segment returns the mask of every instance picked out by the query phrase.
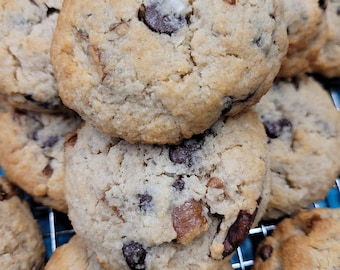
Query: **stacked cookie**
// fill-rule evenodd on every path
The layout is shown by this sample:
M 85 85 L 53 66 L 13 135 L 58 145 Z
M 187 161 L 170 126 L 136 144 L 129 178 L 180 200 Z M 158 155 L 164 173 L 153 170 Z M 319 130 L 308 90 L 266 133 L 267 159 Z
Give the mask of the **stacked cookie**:
M 50 48 L 59 10 L 63 1 L 33 1 L 19 0 L 11 1 L 1 0 L 0 20 L 3 26 L 0 31 L 1 40 L 0 49 L 0 60 L 2 64 L 0 68 L 0 127 L 2 131 L 0 137 L 1 165 L 5 171 L 7 178 L 25 191 L 37 201 L 66 213 L 67 207 L 64 196 L 64 166 L 63 143 L 66 133 L 75 129 L 81 122 L 80 117 L 64 106 L 58 94 L 56 81 L 52 72 L 52 66 L 50 62 Z
M 293 213 L 324 197 L 340 171 L 340 116 L 322 85 L 308 74 L 314 72 L 332 78 L 340 75 L 333 66 L 340 66 L 338 57 L 329 57 L 329 51 L 338 52 L 339 38 L 332 26 L 334 13 L 340 2 L 314 1 L 217 1 L 213 2 L 180 0 L 100 1 L 69 0 L 59 1 L 3 1 L 0 18 L 6 26 L 1 34 L 0 57 L 7 66 L 0 68 L 1 84 L 0 125 L 3 131 L 0 139 L 1 163 L 9 180 L 22 188 L 37 201 L 68 214 L 76 234 L 69 244 L 57 250 L 45 269 L 197 269 L 229 269 L 231 255 L 261 219 L 276 219 Z M 69 264 L 70 254 L 75 254 L 76 264 Z

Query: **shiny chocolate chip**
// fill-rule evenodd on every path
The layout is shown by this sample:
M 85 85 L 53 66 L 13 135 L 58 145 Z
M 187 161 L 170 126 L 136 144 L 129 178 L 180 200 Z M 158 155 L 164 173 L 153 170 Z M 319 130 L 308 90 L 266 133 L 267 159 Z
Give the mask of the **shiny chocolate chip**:
M 263 261 L 267 260 L 271 255 L 273 250 L 272 246 L 268 245 L 263 245 L 260 249 L 259 251 L 259 255 Z
M 255 214 L 251 214 L 244 210 L 240 210 L 236 220 L 231 226 L 225 239 L 223 243 L 224 247 L 224 250 L 222 254 L 224 258 L 225 257 L 231 254 L 243 241 L 248 235 L 250 229 L 252 225 L 254 220 Z
M 139 20 L 143 21 L 148 28 L 155 32 L 160 33 L 164 33 L 170 35 L 174 33 L 187 24 L 187 17 L 180 14 L 176 14 L 174 11 L 167 9 L 162 1 L 158 1 L 146 6 L 141 6 L 138 15 Z
M 190 168 L 193 164 L 193 156 L 194 152 L 202 148 L 202 147 L 204 143 L 204 135 L 197 135 L 192 138 L 193 139 L 183 141 L 180 145 L 178 145 L 170 146 L 169 151 L 169 157 L 172 162 L 176 164 L 184 164 Z
M 146 252 L 142 245 L 140 243 L 132 241 L 132 242 L 123 245 L 122 252 L 127 264 L 128 264 L 129 268 L 134 270 L 141 269 L 139 270 L 145 269 L 145 264 Z
M 289 120 L 285 119 L 280 119 L 278 120 L 272 121 L 268 120 L 264 121 L 263 124 L 265 128 L 266 133 L 269 138 L 277 138 L 281 136 L 283 134 L 284 130 L 291 130 L 292 128 L 292 124 Z

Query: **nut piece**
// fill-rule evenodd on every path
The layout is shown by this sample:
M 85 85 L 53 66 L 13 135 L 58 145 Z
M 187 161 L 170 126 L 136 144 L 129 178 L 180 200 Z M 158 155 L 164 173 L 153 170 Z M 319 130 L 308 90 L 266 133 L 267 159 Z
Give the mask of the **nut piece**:
M 219 189 L 223 189 L 224 187 L 224 185 L 222 181 L 217 177 L 213 177 L 211 178 L 210 178 L 207 184 L 207 188 L 208 187 Z
M 188 244 L 197 236 L 208 229 L 207 219 L 202 215 L 202 206 L 201 202 L 193 199 L 186 202 L 181 206 L 174 208 L 173 213 L 172 211 L 173 226 L 177 234 L 177 242 L 186 245 Z

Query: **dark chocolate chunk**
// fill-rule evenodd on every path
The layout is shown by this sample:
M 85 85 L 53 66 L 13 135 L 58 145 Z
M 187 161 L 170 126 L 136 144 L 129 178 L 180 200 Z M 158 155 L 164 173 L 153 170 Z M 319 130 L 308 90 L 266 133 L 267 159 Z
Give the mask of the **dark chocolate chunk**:
M 280 119 L 276 121 L 271 121 L 267 120 L 263 122 L 263 124 L 265 128 L 266 133 L 269 138 L 276 138 L 280 137 L 283 133 L 284 129 L 288 129 L 291 130 L 292 126 L 291 122 L 289 120 L 285 119 Z
M 271 255 L 273 250 L 272 246 L 268 245 L 264 245 L 260 248 L 259 253 L 259 255 L 263 261 L 267 260 Z
M 147 6 L 143 5 L 140 9 L 138 14 L 139 20 L 143 21 L 152 31 L 159 33 L 165 33 L 169 35 L 174 33 L 181 28 L 187 24 L 187 20 L 186 16 L 181 15 L 173 13 L 167 14 L 168 11 L 164 11 L 161 2 L 154 2 Z
M 222 256 L 225 257 L 231 254 L 243 241 L 248 235 L 250 229 L 253 223 L 255 216 L 256 213 L 252 214 L 251 214 L 244 210 L 240 210 L 240 211 L 235 222 L 233 223 L 229 229 L 227 236 L 223 243 L 224 247 L 224 252 L 223 250 Z
M 340 16 L 340 6 L 337 7 L 337 11 L 336 14 L 337 12 L 337 16 Z
M 202 148 L 202 147 L 204 143 L 204 139 L 205 135 L 203 134 L 199 134 L 201 135 L 195 135 L 192 139 L 186 140 L 184 140 L 181 144 L 177 145 L 170 146 L 169 151 L 169 157 L 172 162 L 176 164 L 184 164 L 190 167 L 193 165 L 193 156 L 194 152 Z
M 54 8 L 52 7 L 48 7 L 47 5 L 47 17 L 48 17 L 56 13 L 58 14 L 59 13 L 59 9 Z
M 145 194 L 138 194 L 137 196 L 139 200 L 139 206 L 142 211 L 145 212 L 152 207 L 152 200 L 153 200 L 152 196 L 147 193 L 143 193 Z
M 326 10 L 328 2 L 327 0 L 319 0 L 318 3 L 320 8 L 324 10 Z
M 123 255 L 129 267 L 134 270 L 141 269 L 139 270 L 145 269 L 145 264 L 146 252 L 142 245 L 137 242 L 132 241 L 132 242 L 125 244 L 124 244 L 122 249 Z
M 44 148 L 47 147 L 51 147 L 57 143 L 59 139 L 58 136 L 55 136 L 51 135 L 53 136 L 49 136 L 47 140 L 43 143 L 42 147 Z
M 172 185 L 172 187 L 173 187 L 178 191 L 182 191 L 184 189 L 185 185 L 185 183 L 183 179 L 181 178 L 180 178 L 176 180 L 175 181 Z

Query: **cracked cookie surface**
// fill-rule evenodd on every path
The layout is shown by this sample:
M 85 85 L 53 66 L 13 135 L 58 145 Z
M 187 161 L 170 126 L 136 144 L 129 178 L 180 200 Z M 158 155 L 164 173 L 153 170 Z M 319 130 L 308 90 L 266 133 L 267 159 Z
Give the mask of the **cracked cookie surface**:
M 0 111 L 0 139 L 1 165 L 10 181 L 16 184 L 30 195 L 37 201 L 63 212 L 68 211 L 64 197 L 64 166 L 63 145 L 66 134 L 77 128 L 81 121 L 79 117 L 73 114 L 51 114 L 25 111 L 14 109 L 7 107 L 8 111 Z
M 248 234 L 249 229 L 254 226 L 263 214 L 269 198 L 271 180 L 267 160 L 267 140 L 264 129 L 256 113 L 249 111 L 217 122 L 211 129 L 179 144 L 159 146 L 142 144 L 130 144 L 123 140 L 105 135 L 87 123 L 66 142 L 65 160 L 66 164 L 65 194 L 69 209 L 69 216 L 76 232 L 97 255 L 99 263 L 109 269 L 187 269 L 225 269 L 231 255 Z
M 43 242 L 43 238 L 37 222 L 34 218 L 28 205 L 27 202 L 20 199 L 15 192 L 15 187 L 2 177 L 0 175 L 0 235 L 1 239 L 0 244 L 0 263 L 2 269 L 13 270 L 28 270 L 26 269 L 38 270 L 42 269 L 44 264 L 45 247 Z
M 50 60 L 50 48 L 53 34 L 60 8 L 62 4 L 62 0 L 0 0 L 0 22 L 2 26 L 0 30 L 0 60 L 1 64 L 0 69 L 0 94 L 6 97 L 13 106 L 23 109 L 45 112 L 53 112 L 60 111 L 65 109 L 58 95 L 57 85 L 54 77 Z
M 339 255 L 340 251 L 340 209 L 335 209 L 317 208 L 299 212 L 290 218 L 286 218 L 277 225 L 271 236 L 268 237 L 258 246 L 254 263 L 254 270 L 287 269 L 297 270 L 302 269 L 317 269 L 321 270 L 336 269 L 340 269 L 340 259 Z
M 340 144 L 340 113 L 336 110 L 329 94 L 313 77 L 306 77 L 291 82 L 283 81 L 277 82 L 255 107 L 261 118 L 267 133 L 273 183 L 272 188 L 272 193 L 265 218 L 276 218 L 291 214 L 300 208 L 306 208 L 312 203 L 325 197 L 340 172 L 340 154 L 339 150 Z
M 233 115 L 255 104 L 269 88 L 280 67 L 282 57 L 286 54 L 288 42 L 281 1 L 236 1 L 232 2 L 220 0 L 213 3 L 201 0 L 192 1 L 186 0 L 160 1 L 155 0 L 121 1 L 73 1 L 65 0 L 59 17 L 51 48 L 52 62 L 63 102 L 101 131 L 111 136 L 123 138 L 131 143 L 140 142 L 154 144 L 177 143 L 184 139 L 203 132 L 207 129 L 223 114 Z

